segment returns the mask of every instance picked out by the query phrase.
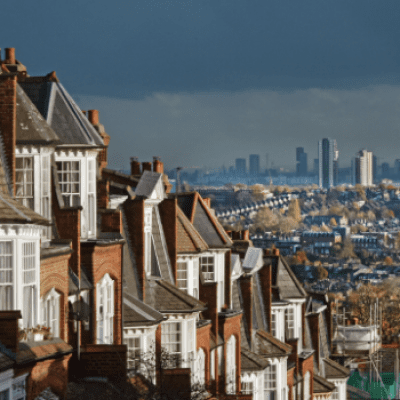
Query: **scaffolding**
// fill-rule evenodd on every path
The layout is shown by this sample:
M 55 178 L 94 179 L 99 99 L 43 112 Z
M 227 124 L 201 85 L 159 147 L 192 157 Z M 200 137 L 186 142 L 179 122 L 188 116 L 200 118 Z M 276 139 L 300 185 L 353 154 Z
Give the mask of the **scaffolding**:
M 376 390 L 374 388 L 381 388 L 379 398 L 399 398 L 399 370 L 398 351 L 396 351 L 394 379 L 395 377 L 395 386 L 393 391 L 388 390 L 382 379 L 382 352 L 380 351 L 382 347 L 382 307 L 380 307 L 378 298 L 376 301 L 370 304 L 368 323 L 363 325 L 351 325 L 351 312 L 343 308 L 342 312 L 339 312 L 338 303 L 336 299 L 336 314 L 333 320 L 333 330 L 334 334 L 333 343 L 334 354 L 342 359 L 345 366 L 351 369 L 357 369 L 362 378 L 362 389 Z

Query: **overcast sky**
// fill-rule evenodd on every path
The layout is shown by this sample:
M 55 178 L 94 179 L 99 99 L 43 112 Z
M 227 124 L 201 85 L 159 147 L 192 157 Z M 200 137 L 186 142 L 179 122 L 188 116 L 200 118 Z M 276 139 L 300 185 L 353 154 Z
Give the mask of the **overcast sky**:
M 317 141 L 324 137 L 337 138 L 341 166 L 346 166 L 357 151 L 364 148 L 374 151 L 382 162 L 399 158 L 400 128 L 400 55 L 398 49 L 400 34 L 400 1 L 340 0 L 325 1 L 317 0 L 195 0 L 63 1 L 22 0 L 2 4 L 0 34 L 2 47 L 16 47 L 16 58 L 27 66 L 29 75 L 41 75 L 55 70 L 62 83 L 83 109 L 99 109 L 101 119 L 111 137 L 110 152 L 110 168 L 128 168 L 130 156 L 138 156 L 141 161 L 150 160 L 153 155 L 160 156 L 168 168 L 179 166 L 231 166 L 236 158 L 258 152 L 265 163 L 265 153 L 274 164 L 294 168 L 296 146 L 303 146 L 309 155 L 309 167 L 317 154 Z

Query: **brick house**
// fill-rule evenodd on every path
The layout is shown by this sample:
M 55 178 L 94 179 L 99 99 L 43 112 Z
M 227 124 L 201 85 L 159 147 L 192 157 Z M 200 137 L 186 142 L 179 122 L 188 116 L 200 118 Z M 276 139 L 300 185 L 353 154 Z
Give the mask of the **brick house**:
M 110 140 L 93 109 L 85 116 L 62 85 L 54 72 L 42 77 L 29 77 L 26 67 L 15 59 L 15 49 L 6 49 L 6 58 L 0 61 L 0 138 L 1 175 L 0 252 L 2 273 L 0 273 L 0 318 L 4 317 L 16 337 L 11 340 L 3 330 L 0 337 L 5 356 L 11 356 L 14 373 L 8 372 L 9 376 L 17 376 L 24 389 L 24 398 L 31 399 L 48 387 L 59 395 L 63 395 L 68 381 L 68 362 L 75 347 L 81 346 L 82 354 L 93 351 L 92 344 L 118 345 L 122 343 L 122 259 L 123 245 L 121 215 L 119 211 L 107 210 L 103 200 L 108 189 L 100 179 L 101 171 L 107 164 L 107 147 Z M 40 342 L 31 330 L 39 325 L 46 327 L 45 333 L 50 332 L 52 339 Z M 25 379 L 21 379 L 21 358 L 24 353 Z M 29 338 L 21 343 L 21 328 Z M 51 370 L 58 372 L 57 379 L 48 371 L 51 364 Z M 7 394 L 16 399 L 8 387 Z M 57 362 L 64 372 L 57 371 Z

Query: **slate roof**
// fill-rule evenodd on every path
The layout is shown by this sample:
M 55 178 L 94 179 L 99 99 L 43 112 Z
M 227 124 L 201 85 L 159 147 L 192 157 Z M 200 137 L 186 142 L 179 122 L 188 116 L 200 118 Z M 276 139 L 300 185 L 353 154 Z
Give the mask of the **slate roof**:
M 347 399 L 350 400 L 354 400 L 371 399 L 371 397 L 370 393 L 364 391 L 351 386 L 350 385 L 346 385 Z
M 0 353 L 0 371 L 3 371 L 12 368 L 14 364 L 14 361 L 5 354 L 1 352 Z
M 3 192 L 4 193 L 0 193 L 0 222 L 3 223 L 10 224 L 14 223 L 23 224 L 36 224 L 40 225 L 49 226 L 50 222 L 45 218 L 35 212 L 29 208 L 22 205 L 7 194 Z
M 28 144 L 32 143 L 43 144 L 50 144 L 60 142 L 58 137 L 23 90 L 20 85 L 17 85 L 16 127 L 16 135 L 17 143 L 22 144 Z
M 316 393 L 329 393 L 335 390 L 336 386 L 322 377 L 314 373 L 313 378 L 313 392 Z
M 27 78 L 25 81 L 20 83 L 22 88 L 54 131 L 60 140 L 60 144 L 69 145 L 96 146 L 103 146 L 104 144 L 102 137 L 92 125 L 62 85 L 60 82 L 41 82 L 34 79 Z
M 124 315 L 124 320 L 123 322 L 125 327 L 139 326 L 148 325 L 153 325 L 157 324 L 163 320 L 164 318 L 162 314 L 133 296 L 125 292 L 123 299 Z
M 153 250 L 157 257 L 156 258 L 158 265 L 159 271 L 162 279 L 170 282 L 174 282 L 169 256 L 167 253 L 167 249 L 166 244 L 164 241 L 165 236 L 157 207 L 153 207 L 152 214 L 152 230 L 153 246 Z M 152 258 L 155 262 L 155 259 L 152 255 Z
M 308 296 L 306 292 L 296 277 L 294 273 L 288 265 L 283 257 L 264 257 L 264 264 L 272 264 L 272 286 L 278 286 L 279 288 L 280 299 L 297 298 L 304 298 Z
M 186 193 L 178 194 L 178 204 L 186 216 L 200 234 L 210 248 L 219 248 L 230 247 L 233 243 L 215 216 L 214 217 L 201 197 L 197 192 L 193 193 Z
M 198 232 L 190 222 L 182 210 L 178 206 L 177 213 L 177 249 L 178 253 L 189 253 L 194 252 L 205 251 L 209 248 L 207 244 Z
M 135 190 L 136 197 L 137 196 L 142 196 L 148 198 L 149 198 L 155 189 L 158 183 L 162 178 L 162 174 L 160 173 L 149 171 L 147 170 L 143 172 L 143 173 Z
M 254 337 L 254 347 L 257 353 L 264 356 L 271 357 L 287 357 L 292 351 L 292 347 L 289 345 L 280 341 L 274 337 L 269 333 L 262 330 L 257 330 L 256 334 Z
M 166 281 L 160 279 L 158 280 L 147 280 L 146 295 L 145 302 L 153 308 L 162 313 L 175 312 L 180 313 L 202 311 L 206 310 L 206 304 L 185 293 L 174 285 Z
M 243 263 L 243 268 L 252 270 L 256 268 L 258 265 L 263 264 L 262 253 L 263 255 L 263 250 L 259 248 L 251 247 L 249 247 L 246 252 L 246 254 Z
M 73 347 L 66 343 L 60 338 L 54 338 L 54 339 L 38 342 L 19 342 L 19 350 L 17 353 L 17 364 L 21 364 L 42 359 L 51 357 L 58 354 L 65 354 L 73 352 Z
M 269 363 L 266 358 L 260 356 L 255 353 L 251 352 L 247 349 L 241 348 L 241 370 L 244 371 L 255 371 L 264 370 L 267 366 L 268 368 Z
M 324 362 L 325 378 L 330 379 L 345 379 L 349 377 L 350 375 L 350 370 L 347 368 L 342 366 L 338 363 L 330 359 L 324 358 L 323 361 Z

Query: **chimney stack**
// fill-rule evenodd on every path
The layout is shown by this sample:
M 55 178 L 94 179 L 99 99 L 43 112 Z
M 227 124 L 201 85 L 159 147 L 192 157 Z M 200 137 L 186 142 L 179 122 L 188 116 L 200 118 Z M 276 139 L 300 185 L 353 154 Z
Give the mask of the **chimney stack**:
M 273 255 L 275 256 L 279 256 L 280 254 L 280 253 L 279 249 L 275 248 L 273 250 Z
M 15 48 L 6 48 L 5 51 L 6 56 L 5 60 L 5 64 L 16 64 L 15 53 Z
M 235 240 L 240 240 L 240 231 L 232 231 L 232 239 Z
M 146 170 L 151 172 L 152 170 L 152 163 L 150 162 L 142 162 L 142 170 L 143 172 L 146 171 Z
M 131 171 L 131 175 L 140 175 L 141 173 L 141 166 L 140 162 L 139 162 L 137 157 L 131 157 L 130 159 Z
M 0 342 L 8 349 L 15 353 L 18 351 L 18 342 L 19 344 L 18 335 L 18 319 L 22 319 L 21 311 L 17 310 L 18 311 L 0 311 Z
M 211 206 L 211 199 L 209 198 L 203 198 L 203 200 L 208 207 L 209 209 Z
M 159 157 L 154 156 L 153 159 L 153 171 L 159 173 L 164 174 L 164 167 L 162 162 L 161 162 Z
M 242 239 L 247 241 L 250 240 L 249 234 L 249 230 L 243 230 L 242 233 Z
M 91 124 L 94 125 L 98 125 L 99 123 L 99 114 L 98 110 L 89 110 L 88 113 L 88 118 Z

